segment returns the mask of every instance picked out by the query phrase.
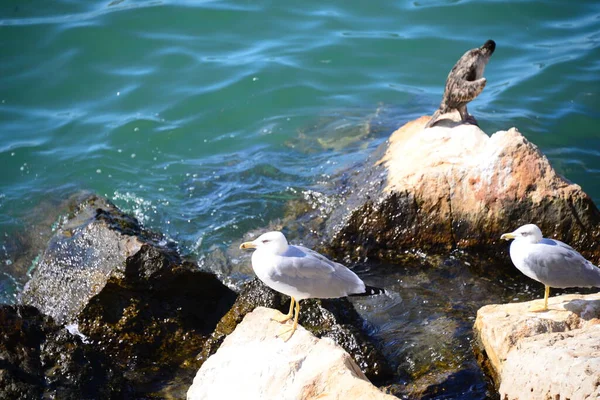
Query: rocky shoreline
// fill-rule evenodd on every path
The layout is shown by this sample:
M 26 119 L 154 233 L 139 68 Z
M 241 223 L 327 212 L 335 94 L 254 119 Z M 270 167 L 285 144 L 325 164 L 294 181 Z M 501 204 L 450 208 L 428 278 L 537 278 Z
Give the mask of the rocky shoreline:
M 32 277 L 21 294 L 21 305 L 0 307 L 1 330 L 0 355 L 5 365 L 0 376 L 0 398 L 35 398 L 48 397 L 82 399 L 87 398 L 184 398 L 196 371 L 219 347 L 223 341 L 254 307 L 264 306 L 285 310 L 290 302 L 257 280 L 248 283 L 239 295 L 221 283 L 213 273 L 201 270 L 196 263 L 181 258 L 175 246 L 158 234 L 144 230 L 135 219 L 123 213 L 106 199 L 92 195 L 78 203 L 52 237 Z M 386 382 L 393 374 L 385 359 L 362 331 L 363 322 L 347 299 L 309 300 L 303 306 L 302 325 L 318 337 L 328 338 L 348 352 L 353 361 L 373 382 Z
M 347 299 L 309 300 L 302 304 L 301 329 L 288 347 L 266 334 L 275 326 L 266 318 L 274 311 L 258 307 L 287 311 L 289 300 L 254 279 L 236 294 L 213 274 L 181 256 L 176 246 L 159 234 L 145 230 L 136 219 L 121 212 L 107 200 L 91 194 L 73 207 L 53 235 L 20 299 L 21 304 L 0 306 L 1 333 L 0 348 L 0 398 L 185 398 L 215 398 L 234 389 L 225 384 L 236 379 L 251 386 L 236 386 L 237 393 L 267 393 L 269 385 L 286 391 L 288 398 L 391 398 L 382 391 L 405 396 L 405 392 L 392 389 L 400 383 L 398 363 L 386 358 L 379 343 L 372 341 L 364 321 Z M 596 264 L 600 259 L 600 211 L 580 187 L 557 175 L 544 155 L 514 128 L 488 136 L 475 125 L 445 126 L 422 130 L 428 119 L 423 117 L 400 127 L 360 170 L 347 172 L 348 197 L 328 216 L 319 220 L 321 249 L 337 259 L 352 263 L 363 259 L 400 264 L 415 249 L 438 255 L 461 250 L 475 263 L 492 261 L 507 274 L 520 274 L 508 264 L 506 246 L 499 245 L 499 234 L 531 221 L 557 238 L 569 243 Z M 600 386 L 600 358 L 593 338 L 600 323 L 597 295 L 573 297 L 557 296 L 550 301 L 560 312 L 538 314 L 525 312 L 526 302 L 482 307 L 475 322 L 478 359 L 503 399 L 551 396 L 593 398 Z M 544 368 L 543 373 L 530 368 L 538 363 L 549 364 L 557 357 L 565 361 L 564 348 L 577 344 L 577 357 L 588 361 L 579 369 Z M 585 384 L 576 389 L 560 383 L 579 373 L 586 374 Z M 415 399 L 423 396 L 423 386 L 410 393 Z M 270 378 L 265 381 L 252 380 L 253 374 Z M 336 354 L 326 360 L 318 354 Z M 284 363 L 289 358 L 296 360 L 294 365 Z M 232 375 L 218 375 L 229 368 Z

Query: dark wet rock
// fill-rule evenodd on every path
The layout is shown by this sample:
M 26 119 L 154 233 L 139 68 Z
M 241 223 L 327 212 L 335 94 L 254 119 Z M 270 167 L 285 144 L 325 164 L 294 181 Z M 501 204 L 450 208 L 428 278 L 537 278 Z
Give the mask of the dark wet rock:
M 21 296 L 21 303 L 36 307 L 44 313 L 53 317 L 57 323 L 73 322 L 91 297 L 100 292 L 111 274 L 123 271 L 126 259 L 137 252 L 144 242 L 137 236 L 143 232 L 137 221 L 118 211 L 114 205 L 99 197 L 91 196 L 74 208 L 68 218 L 51 239 L 35 270 L 31 279 L 27 284 Z
M 127 259 L 123 276 L 114 276 L 109 279 L 102 291 L 91 299 L 78 317 L 80 330 L 94 342 L 102 345 L 108 353 L 113 355 L 124 372 L 127 379 L 137 383 L 139 390 L 153 392 L 162 384 L 160 377 L 180 368 L 191 373 L 196 369 L 193 360 L 221 317 L 225 314 L 235 299 L 235 294 L 221 284 L 213 274 L 201 271 L 192 263 L 181 262 L 172 254 L 167 254 L 149 245 L 144 245 L 137 254 Z
M 385 393 L 392 394 L 403 399 L 417 399 L 421 400 L 440 399 L 471 399 L 476 398 L 495 399 L 499 399 L 492 386 L 482 382 L 478 373 L 468 369 L 463 369 L 453 373 L 447 372 L 441 372 L 425 376 L 418 380 L 407 384 L 394 384 L 381 388 Z M 486 397 L 481 397 L 483 393 Z
M 547 159 L 536 146 L 515 129 L 498 132 L 489 137 L 475 125 L 461 125 L 453 128 L 438 127 L 422 130 L 428 119 L 423 117 L 405 125 L 392 134 L 388 142 L 368 162 L 365 167 L 350 172 L 350 194 L 345 205 L 336 209 L 327 222 L 327 231 L 330 254 L 336 255 L 338 259 L 361 260 L 366 257 L 394 261 L 408 250 L 417 249 L 434 253 L 446 253 L 453 248 L 505 259 L 507 246 L 500 244 L 499 235 L 526 223 L 535 223 L 547 234 L 569 243 L 592 261 L 600 260 L 600 212 L 591 199 L 578 185 L 570 183 L 555 172 Z
M 219 281 L 214 274 L 201 271 L 196 264 L 182 259 L 174 245 L 158 235 L 143 229 L 136 219 L 121 212 L 105 199 L 92 196 L 75 208 L 57 230 L 22 296 L 23 303 L 37 307 L 60 323 L 76 322 L 80 330 L 94 346 L 109 356 L 135 397 L 153 395 L 182 397 L 190 384 L 197 367 L 194 358 L 220 319 L 234 302 L 236 295 Z
M 12 216 L 6 224 L 6 231 L 0 237 L 0 261 L 3 265 L 3 271 L 7 273 L 0 279 L 0 303 L 14 304 L 18 302 L 18 294 L 30 278 L 30 274 L 46 248 L 50 239 L 54 234 L 53 230 L 61 217 L 70 212 L 89 196 L 89 192 L 77 192 L 66 199 L 62 196 L 58 198 L 52 194 L 47 195 L 40 203 L 20 215 Z
M 51 317 L 43 315 L 35 307 L 25 306 L 14 306 L 2 305 L 0 311 L 0 399 L 34 399 L 47 398 L 68 399 L 123 398 L 126 392 L 122 376 L 117 372 L 107 355 L 92 345 L 83 342 L 81 337 L 72 334 L 63 327 L 57 326 Z
M 385 359 L 365 334 L 363 329 L 365 322 L 358 314 L 347 298 L 339 299 L 310 299 L 302 301 L 299 324 L 319 338 L 328 337 L 333 340 L 348 352 L 367 377 L 374 383 L 382 383 L 391 377 L 392 371 Z M 245 285 L 233 306 L 220 321 L 198 357 L 201 364 L 211 355 L 215 353 L 227 335 L 232 333 L 245 316 L 259 306 L 277 309 L 285 314 L 289 311 L 290 298 L 272 290 L 256 278 Z

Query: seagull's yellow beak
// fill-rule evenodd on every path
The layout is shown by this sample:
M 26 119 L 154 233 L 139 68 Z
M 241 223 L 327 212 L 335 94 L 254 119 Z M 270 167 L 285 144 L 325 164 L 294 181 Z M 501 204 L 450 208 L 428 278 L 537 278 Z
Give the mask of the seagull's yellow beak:
M 513 233 L 506 233 L 501 235 L 500 239 L 509 240 L 517 238 L 515 237 L 517 236 Z
M 256 247 L 256 245 L 252 242 L 245 242 L 240 245 L 240 249 L 255 249 Z

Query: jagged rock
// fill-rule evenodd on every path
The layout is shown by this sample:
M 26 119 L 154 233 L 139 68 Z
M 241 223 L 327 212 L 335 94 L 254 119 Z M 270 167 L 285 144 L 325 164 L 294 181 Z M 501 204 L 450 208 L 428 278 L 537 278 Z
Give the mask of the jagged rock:
M 347 298 L 338 299 L 310 299 L 302 301 L 299 324 L 319 338 L 330 338 L 350 354 L 358 366 L 371 381 L 379 383 L 388 380 L 392 375 L 391 368 L 382 355 L 361 330 L 364 322 Z M 205 362 L 211 355 L 215 353 L 227 335 L 231 334 L 248 313 L 252 312 L 257 307 L 265 307 L 277 309 L 284 313 L 288 313 L 290 298 L 271 289 L 257 279 L 248 282 L 240 293 L 231 309 L 223 316 L 198 357 L 201 363 Z
M 48 242 L 54 233 L 52 228 L 60 217 L 66 213 L 81 201 L 86 195 L 82 192 L 77 192 L 65 200 L 63 196 L 59 199 L 52 195 L 48 195 L 32 208 L 28 208 L 26 212 L 13 216 L 7 223 L 5 233 L 0 239 L 0 248 L 6 260 L 3 266 L 4 277 L 0 277 L 0 304 L 16 304 L 20 293 L 30 277 L 30 271 L 42 252 L 47 248 Z
M 568 398 L 575 399 L 596 399 L 600 397 L 600 345 L 598 339 L 600 332 L 600 293 L 588 295 L 563 295 L 549 298 L 549 312 L 528 312 L 531 302 L 484 306 L 478 311 L 475 328 L 481 361 L 499 389 L 501 398 L 509 400 L 524 399 Z
M 102 344 L 108 353 L 116 357 L 128 380 L 151 387 L 163 375 L 171 373 L 181 366 L 190 373 L 197 368 L 193 361 L 219 320 L 234 302 L 235 294 L 220 283 L 213 274 L 199 271 L 195 264 L 181 262 L 155 247 L 144 245 L 137 254 L 127 259 L 123 276 L 118 274 L 110 278 L 101 292 L 90 300 L 78 317 L 80 330 L 92 340 Z M 147 389 L 137 388 L 142 391 Z
M 143 229 L 135 219 L 122 213 L 106 200 L 93 196 L 81 204 L 57 230 L 22 296 L 23 303 L 37 307 L 56 319 L 58 323 L 74 322 L 91 343 L 105 352 L 136 395 L 156 394 L 165 397 L 164 389 L 182 396 L 199 365 L 195 363 L 194 358 L 220 319 L 234 302 L 236 295 L 212 274 L 200 270 L 196 264 L 182 260 L 175 248 L 160 236 Z
M 118 211 L 115 206 L 104 199 L 96 196 L 90 196 L 77 207 L 51 239 L 35 270 L 31 279 L 26 285 L 21 296 L 21 303 L 36 307 L 44 313 L 53 317 L 56 322 L 60 324 L 74 321 L 89 299 L 100 292 L 113 272 L 123 270 L 126 258 L 138 252 L 144 242 L 140 237 L 142 230 L 136 220 Z
M 260 307 L 250 313 L 224 341 L 218 351 L 203 364 L 187 394 L 187 400 L 232 399 L 365 399 L 396 399 L 394 397 L 384 394 L 369 382 L 350 356 L 330 339 L 318 339 L 302 327 L 298 327 L 291 339 L 286 342 L 276 337 L 281 325 L 271 319 L 278 311 Z
M 28 306 L 14 306 L 2 305 L 0 309 L 0 399 L 31 399 L 50 398 L 67 399 L 122 398 L 128 392 L 124 389 L 122 376 L 115 369 L 107 355 L 93 346 L 83 342 L 81 337 L 71 334 L 63 327 L 56 326 L 51 317 L 41 314 L 36 308 Z
M 434 127 L 424 130 L 428 117 L 422 117 L 404 125 L 392 134 L 387 145 L 374 154 L 363 170 L 357 172 L 351 180 L 354 188 L 344 207 L 339 207 L 332 215 L 328 223 L 331 252 L 357 259 L 368 257 L 391 260 L 397 259 L 408 249 L 418 248 L 426 251 L 443 252 L 456 248 L 505 257 L 505 248 L 498 245 L 500 235 L 526 223 L 536 223 L 547 235 L 567 242 L 593 261 L 600 260 L 600 212 L 589 197 L 576 185 L 557 175 L 544 155 L 515 128 L 497 132 L 490 137 L 476 126 L 466 124 Z

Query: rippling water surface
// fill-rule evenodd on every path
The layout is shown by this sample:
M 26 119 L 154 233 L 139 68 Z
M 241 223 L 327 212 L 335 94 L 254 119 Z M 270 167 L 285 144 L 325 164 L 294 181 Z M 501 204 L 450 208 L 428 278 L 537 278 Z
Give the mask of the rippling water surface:
M 178 241 L 184 252 L 200 258 L 283 215 L 286 202 L 302 196 L 307 189 L 319 193 L 331 176 L 361 160 L 406 120 L 435 111 L 449 70 L 462 53 L 492 37 L 498 46 L 485 73 L 489 84 L 469 109 L 488 133 L 515 126 L 544 151 L 555 168 L 600 202 L 600 50 L 600 3 L 592 1 L 564 2 L 484 1 L 257 1 L 57 1 L 51 2 L 5 0 L 0 6 L 0 160 L 0 283 L 6 300 L 22 287 L 36 254 L 22 254 L 23 245 L 46 240 L 59 200 L 81 189 L 103 194 L 153 228 Z

